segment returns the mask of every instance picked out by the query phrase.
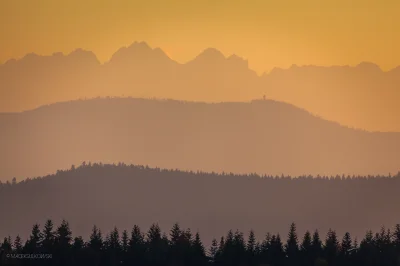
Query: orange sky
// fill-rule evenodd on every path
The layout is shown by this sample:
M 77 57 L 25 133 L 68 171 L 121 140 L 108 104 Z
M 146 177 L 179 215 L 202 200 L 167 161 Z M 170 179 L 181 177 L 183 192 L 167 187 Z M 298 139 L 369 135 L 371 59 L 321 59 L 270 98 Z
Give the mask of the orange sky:
M 46 55 L 58 51 L 68 53 L 77 48 L 82 48 L 94 51 L 101 61 L 106 61 L 119 48 L 135 41 L 146 41 L 153 47 L 161 47 L 171 57 L 180 62 L 186 62 L 208 47 L 218 48 L 226 55 L 235 53 L 248 59 L 251 68 L 259 72 L 267 71 L 276 66 L 285 68 L 293 64 L 340 65 L 355 65 L 362 61 L 369 61 L 377 63 L 386 71 L 400 64 L 400 15 L 400 1 L 394 0 L 261 0 L 91 0 L 0 0 L 0 62 L 4 62 L 11 58 L 19 58 L 30 52 Z

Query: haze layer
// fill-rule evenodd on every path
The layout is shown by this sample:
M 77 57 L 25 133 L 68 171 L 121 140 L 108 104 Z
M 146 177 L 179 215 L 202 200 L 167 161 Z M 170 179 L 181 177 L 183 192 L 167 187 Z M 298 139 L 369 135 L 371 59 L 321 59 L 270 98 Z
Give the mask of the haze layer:
M 266 95 L 267 98 L 292 103 L 324 118 L 352 127 L 375 131 L 400 131 L 400 107 L 397 103 L 400 84 L 400 67 L 384 73 L 377 65 L 370 63 L 362 63 L 354 67 L 319 67 L 311 66 L 301 67 L 293 66 L 287 70 L 275 69 L 270 73 L 258 77 L 248 66 L 248 62 L 242 58 L 235 55 L 225 57 L 219 50 L 208 48 L 186 64 L 180 64 L 170 58 L 159 48 L 153 49 L 143 42 L 136 42 L 129 46 L 119 49 L 107 63 L 101 65 L 93 53 L 79 49 L 66 56 L 60 53 L 49 56 L 39 56 L 31 53 L 20 60 L 11 60 L 0 66 L 0 112 L 19 111 L 35 108 L 45 104 L 81 98 L 103 96 L 122 96 L 168 98 L 193 101 L 249 101 Z
M 249 103 L 225 103 L 215 104 L 135 99 L 97 99 L 54 104 L 31 111 L 15 114 L 0 114 L 0 148 L 0 178 L 9 180 L 14 176 L 20 179 L 52 173 L 59 169 L 69 168 L 71 164 L 79 164 L 84 161 L 99 162 L 123 162 L 177 169 L 243 173 L 254 173 L 278 175 L 284 174 L 295 175 L 311 174 L 315 175 L 358 174 L 362 175 L 395 173 L 399 172 L 400 146 L 400 133 L 373 133 L 346 128 L 334 123 L 313 116 L 305 111 L 288 104 L 266 100 L 256 101 Z

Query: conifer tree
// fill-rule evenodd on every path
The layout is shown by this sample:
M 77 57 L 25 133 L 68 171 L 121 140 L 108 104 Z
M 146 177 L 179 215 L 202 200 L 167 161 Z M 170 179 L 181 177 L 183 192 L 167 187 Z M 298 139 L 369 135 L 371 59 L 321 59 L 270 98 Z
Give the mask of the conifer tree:
M 312 244 L 311 248 L 312 256 L 315 260 L 320 257 L 322 256 L 322 242 L 320 238 L 318 230 L 315 230 L 313 234 L 312 240 Z
M 182 233 L 183 233 L 181 229 L 180 230 L 180 225 L 177 223 L 175 223 L 172 228 L 170 232 L 170 238 L 171 246 L 175 248 L 175 247 L 179 246 L 180 241 L 181 243 L 182 237 Z
M 330 229 L 328 231 L 325 243 L 324 251 L 326 260 L 328 261 L 328 264 L 334 264 L 334 262 L 338 254 L 339 248 L 339 244 L 336 233 L 334 230 Z
M 343 237 L 340 245 L 339 258 L 338 257 L 339 264 L 344 266 L 348 265 L 350 266 L 350 259 L 352 256 L 354 250 L 353 249 L 353 245 L 351 237 L 349 232 L 346 232 Z
M 249 265 L 253 265 L 255 262 L 256 250 L 256 240 L 255 235 L 253 230 L 251 230 L 249 234 L 249 235 L 246 247 L 247 257 L 248 263 Z
M 232 254 L 234 259 L 234 263 L 237 265 L 241 265 L 241 264 L 245 263 L 246 255 L 246 244 L 243 235 L 243 233 L 238 230 L 236 230 L 235 234 L 234 234 Z
M 371 266 L 376 264 L 376 251 L 375 240 L 373 236 L 373 233 L 370 229 L 366 234 L 363 240 L 361 241 L 359 249 L 359 263 L 364 266 Z
M 216 239 L 214 237 L 212 240 L 211 246 L 209 251 L 209 255 L 211 262 L 215 263 L 216 261 L 217 254 L 218 250 L 218 243 Z
M 375 241 L 375 242 L 377 258 L 376 258 L 382 266 L 389 266 L 394 264 L 395 262 L 390 260 L 391 256 L 391 253 L 395 251 L 392 248 L 392 235 L 389 228 L 386 230 L 384 226 L 382 226 L 380 232 L 376 234 Z
M 246 247 L 247 252 L 252 256 L 254 255 L 256 242 L 255 235 L 253 230 L 251 230 L 249 234 L 249 235 Z
M 70 256 L 71 249 L 72 233 L 70 229 L 69 224 L 66 220 L 62 220 L 62 221 L 60 225 L 56 230 L 55 235 L 54 247 L 53 248 L 55 254 L 53 256 L 56 264 L 61 265 L 59 266 L 65 265 L 69 265 L 72 257 Z
M 353 249 L 352 240 L 349 232 L 346 232 L 343 237 L 342 240 L 340 247 L 340 252 L 343 254 L 348 254 L 349 250 Z
M 189 264 L 188 265 L 198 266 L 205 265 L 207 262 L 207 258 L 205 253 L 205 249 L 202 242 L 200 236 L 198 232 L 196 232 L 192 245 L 192 252 L 190 252 L 192 256 L 190 256 Z
M 108 265 L 115 266 L 113 265 L 118 265 L 120 261 L 119 259 L 121 254 L 121 245 L 119 231 L 117 227 L 114 227 L 114 228 L 106 237 L 105 245 Z
M 129 261 L 128 265 L 142 265 L 145 263 L 146 247 L 144 238 L 144 234 L 142 233 L 140 228 L 138 225 L 134 225 L 134 226 L 131 232 L 131 236 L 129 242 L 129 250 L 128 255 L 129 253 L 128 261 Z
M 400 224 L 396 224 L 393 236 L 393 242 L 397 252 L 400 253 Z M 400 171 L 398 175 L 400 178 Z
M 103 245 L 103 240 L 101 232 L 102 231 L 98 229 L 96 225 L 94 225 L 92 229 L 92 234 L 91 232 L 90 239 L 88 245 L 90 248 L 94 250 L 99 252 L 102 249 Z
M 300 244 L 301 264 L 303 266 L 311 265 L 313 264 L 313 260 L 312 247 L 312 242 L 311 233 L 308 231 L 306 231 L 306 232 L 304 235 L 301 245 Z
M 288 261 L 288 265 L 295 265 L 298 260 L 299 260 L 298 255 L 299 251 L 297 234 L 296 231 L 296 227 L 295 223 L 292 223 L 290 227 L 290 230 L 288 236 L 287 242 L 285 246 L 285 250 L 287 259 Z
M 184 254 L 185 237 L 185 232 L 182 231 L 179 224 L 175 223 L 170 231 L 170 241 L 169 260 L 171 264 L 176 265 L 183 265 L 184 261 Z
M 76 237 L 75 237 L 72 244 L 72 258 L 71 258 L 73 266 L 80 266 L 80 265 L 84 266 L 84 253 L 85 243 L 82 237 L 80 236 Z
M 39 224 L 36 223 L 32 228 L 31 234 L 24 248 L 25 249 L 27 253 L 34 253 L 38 251 L 40 247 L 40 244 L 42 240 L 42 234 L 40 231 Z
M 56 245 L 57 244 L 61 246 L 65 246 L 65 247 L 70 245 L 72 240 L 72 233 L 70 229 L 69 224 L 66 220 L 62 220 L 61 225 L 57 228 L 55 238 Z
M 301 246 L 300 245 L 300 250 L 303 252 L 308 252 L 310 251 L 312 246 L 312 242 L 311 235 L 309 231 L 306 231 L 306 233 L 304 235 Z
M 128 264 L 129 258 L 128 259 L 129 244 L 129 238 L 128 233 L 125 229 L 122 233 L 121 242 L 121 260 L 123 265 L 130 265 Z
M 260 263 L 264 264 L 268 264 L 269 263 L 270 253 L 271 241 L 271 237 L 270 233 L 267 233 L 264 239 L 261 244 L 260 251 L 259 260 L 260 258 Z
M 23 252 L 23 248 L 22 241 L 19 235 L 17 235 L 14 242 L 14 247 L 15 251 L 17 254 L 21 254 Z
M 124 230 L 122 234 L 121 241 L 122 246 L 121 247 L 123 252 L 126 253 L 128 251 L 129 245 L 129 239 L 128 234 L 126 230 Z
M 166 237 L 162 237 L 161 230 L 158 224 L 153 224 L 148 231 L 147 234 L 146 244 L 148 248 L 147 252 L 147 260 L 151 265 L 158 266 L 162 265 L 165 261 L 164 246 L 164 242 Z
M 225 237 L 223 236 L 221 236 L 218 246 L 218 248 L 215 257 L 215 261 L 216 265 L 222 265 L 223 261 L 223 257 L 225 250 Z
M 275 235 L 272 235 L 271 240 L 271 247 L 270 245 L 271 253 L 270 251 L 271 257 L 271 264 L 279 266 L 284 265 L 285 254 L 284 251 L 283 245 L 279 234 Z
M 41 242 L 42 249 L 44 253 L 52 253 L 52 249 L 54 245 L 55 237 L 55 233 L 53 230 L 53 225 L 54 227 L 52 220 L 48 219 L 45 224 L 44 226 L 43 233 L 42 232 L 43 239 Z
M 2 250 L 7 254 L 11 253 L 12 251 L 12 244 L 11 237 L 9 236 L 7 237 L 5 237 L 1 246 Z
M 354 240 L 352 247 L 354 249 L 358 249 L 359 247 L 357 236 Z

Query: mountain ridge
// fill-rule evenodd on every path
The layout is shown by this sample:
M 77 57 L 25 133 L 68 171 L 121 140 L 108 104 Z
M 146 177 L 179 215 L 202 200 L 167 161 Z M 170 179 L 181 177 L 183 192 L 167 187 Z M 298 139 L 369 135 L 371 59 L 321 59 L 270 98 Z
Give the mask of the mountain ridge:
M 2 134 L 0 141 L 0 180 L 8 180 L 13 177 L 21 178 L 43 175 L 83 161 L 123 162 L 195 171 L 247 173 L 300 175 L 305 174 L 319 175 L 354 174 L 359 175 L 396 173 L 399 169 L 398 161 L 400 157 L 400 133 L 388 133 L 370 132 L 352 129 L 314 116 L 307 111 L 288 104 L 272 101 L 255 101 L 247 103 L 194 103 L 181 101 L 137 99 L 133 98 L 105 98 L 65 102 L 42 107 L 25 113 L 0 114 L 0 130 Z
M 50 55 L 43 55 L 32 52 L 27 54 L 20 58 L 11 58 L 2 63 L 0 63 L 0 67 L 7 64 L 18 62 L 30 57 L 44 57 L 61 56 L 67 57 L 77 52 L 85 52 L 94 55 L 96 60 L 99 65 L 104 65 L 111 62 L 113 58 L 117 53 L 129 50 L 136 49 L 135 52 L 143 51 L 150 52 L 157 52 L 180 65 L 185 65 L 193 61 L 200 56 L 209 55 L 217 57 L 221 59 L 228 59 L 233 57 L 247 62 L 247 60 L 240 56 L 234 53 L 226 57 L 218 48 L 209 47 L 204 49 L 198 54 L 184 63 L 180 63 L 175 60 L 167 55 L 160 47 L 151 48 L 147 42 L 141 41 L 142 42 L 135 41 L 130 45 L 121 47 L 112 54 L 109 60 L 107 60 L 101 63 L 94 52 L 80 48 L 77 48 L 72 51 L 68 53 L 58 52 L 54 52 Z M 300 65 L 294 64 L 287 68 L 276 67 L 271 69 L 269 72 L 265 71 L 260 74 L 256 74 L 260 77 L 264 75 L 268 75 L 273 69 L 286 70 L 293 68 L 303 68 L 307 67 L 324 68 L 357 68 L 362 67 L 366 65 L 376 66 L 381 72 L 386 73 L 399 70 L 400 69 L 400 65 L 387 70 L 382 70 L 379 65 L 373 62 L 366 61 L 362 61 L 354 66 L 348 65 L 333 65 L 329 66 L 317 65 Z M 249 68 L 250 70 L 254 70 Z
M 198 230 L 205 237 L 206 243 L 210 243 L 215 234 L 224 235 L 230 229 L 247 230 L 250 226 L 262 240 L 267 227 L 269 232 L 283 232 L 294 219 L 301 235 L 311 228 L 318 229 L 321 235 L 325 235 L 331 227 L 337 231 L 338 235 L 343 235 L 349 229 L 354 237 L 362 237 L 367 230 L 378 231 L 382 225 L 391 226 L 399 220 L 399 208 L 387 203 L 399 201 L 400 194 L 396 192 L 400 184 L 400 175 L 375 177 L 371 176 L 356 177 L 336 176 L 332 178 L 305 176 L 294 178 L 283 176 L 259 176 L 252 174 L 240 175 L 227 172 L 222 175 L 202 171 L 196 172 L 187 172 L 179 170 L 148 167 L 141 165 L 111 164 L 91 162 L 83 162 L 50 175 L 15 183 L 0 184 L 0 212 L 8 214 L 6 219 L 0 219 L 0 237 L 20 235 L 24 240 L 29 236 L 32 223 L 44 224 L 46 217 L 56 221 L 67 219 L 70 223 L 73 232 L 86 238 L 94 224 L 107 232 L 116 226 L 122 230 L 136 224 L 144 228 L 155 222 L 163 228 L 170 228 L 177 220 L 182 225 Z
M 365 62 L 353 67 L 345 66 L 322 67 L 316 66 L 293 66 L 287 69 L 275 68 L 267 74 L 259 75 L 249 67 L 248 60 L 236 55 L 224 56 L 218 49 L 210 48 L 205 50 L 192 60 L 183 64 L 173 60 L 159 48 L 151 48 L 146 42 L 136 42 L 127 47 L 119 49 L 107 63 L 100 63 L 93 52 L 80 49 L 67 55 L 56 53 L 52 56 L 40 56 L 31 54 L 20 60 L 11 60 L 0 67 L 0 112 L 18 111 L 32 109 L 42 105 L 61 101 L 110 96 L 128 96 L 142 98 L 164 98 L 191 101 L 220 102 L 225 101 L 249 101 L 265 96 L 270 99 L 291 103 L 326 119 L 354 128 L 361 128 L 371 131 L 400 131 L 400 108 L 396 100 L 399 96 L 400 78 L 400 66 L 388 72 L 383 72 L 377 64 Z

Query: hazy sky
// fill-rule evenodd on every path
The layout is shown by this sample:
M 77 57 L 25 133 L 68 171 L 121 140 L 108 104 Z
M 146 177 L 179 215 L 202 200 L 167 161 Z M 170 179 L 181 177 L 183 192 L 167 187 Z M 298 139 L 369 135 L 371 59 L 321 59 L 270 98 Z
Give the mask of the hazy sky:
M 68 53 L 77 48 L 82 48 L 94 51 L 101 61 L 106 61 L 119 48 L 130 44 L 135 41 L 146 41 L 153 47 L 160 47 L 172 58 L 180 62 L 186 62 L 208 47 L 218 48 L 226 55 L 234 53 L 249 59 L 250 67 L 260 72 L 269 70 L 273 67 L 287 67 L 293 64 L 340 65 L 355 65 L 362 61 L 370 61 L 379 64 L 385 71 L 400 64 L 400 15 L 400 1 L 396 0 L 221 0 L 0 0 L 0 62 L 4 62 L 11 58 L 19 58 L 30 52 L 46 55 L 58 51 Z

